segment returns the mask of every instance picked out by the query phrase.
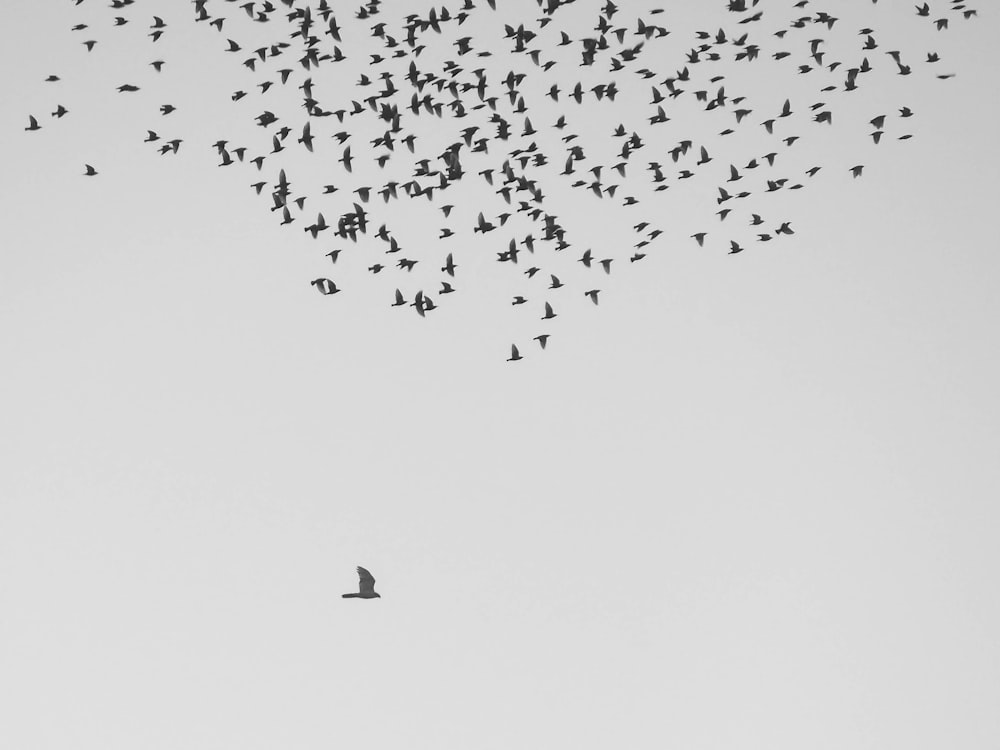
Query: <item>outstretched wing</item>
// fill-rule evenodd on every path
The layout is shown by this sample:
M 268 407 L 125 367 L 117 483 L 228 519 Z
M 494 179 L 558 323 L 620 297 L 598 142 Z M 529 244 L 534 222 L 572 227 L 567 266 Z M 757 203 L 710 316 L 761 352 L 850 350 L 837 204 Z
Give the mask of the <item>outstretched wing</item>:
M 361 567 L 357 567 L 357 571 L 360 579 L 359 584 L 360 594 L 374 594 L 374 589 L 375 579 L 369 571 Z

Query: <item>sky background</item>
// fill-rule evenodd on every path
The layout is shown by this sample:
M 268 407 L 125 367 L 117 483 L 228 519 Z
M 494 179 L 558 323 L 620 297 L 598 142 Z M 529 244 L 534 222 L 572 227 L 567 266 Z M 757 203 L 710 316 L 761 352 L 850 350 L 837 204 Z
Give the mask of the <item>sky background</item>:
M 469 283 L 426 319 L 388 307 L 398 279 L 366 276 L 371 248 L 333 267 L 303 231 L 281 228 L 249 187 L 251 169 L 217 170 L 212 141 L 259 137 L 226 95 L 257 80 L 222 53 L 225 35 L 190 22 L 191 10 L 163 0 L 129 13 L 138 28 L 118 37 L 102 5 L 10 0 L 4 4 L 2 155 L 0 255 L 0 706 L 0 745 L 23 749 L 498 748 L 994 748 L 1000 740 L 1000 544 L 1000 421 L 996 220 L 1000 151 L 995 135 L 996 14 L 937 33 L 909 12 L 858 2 L 836 5 L 851 29 L 870 24 L 916 56 L 938 48 L 951 81 L 918 74 L 834 105 L 837 121 L 795 158 L 830 165 L 809 189 L 783 195 L 770 215 L 793 219 L 796 235 L 730 257 L 724 235 L 700 250 L 687 236 L 701 224 L 718 234 L 714 185 L 639 210 L 668 231 L 635 267 L 620 259 L 596 308 L 575 291 L 545 353 L 534 346 L 540 302 L 519 318 L 508 302 L 515 280 L 463 229 Z M 844 124 L 911 103 L 913 140 L 875 145 Z M 575 194 L 562 213 L 575 232 L 598 244 L 617 242 L 604 205 Z M 714 29 L 728 20 L 719 3 L 676 2 L 659 22 Z M 176 157 L 162 158 L 141 142 L 148 127 L 186 140 Z M 159 90 L 126 101 L 115 86 L 154 81 L 147 61 L 167 59 Z M 342 600 L 357 585 L 356 564 L 372 570 L 381 600 Z M 154 11 L 172 26 L 154 51 L 142 37 Z M 83 17 L 100 45 L 88 56 L 69 27 Z M 307 285 L 324 274 L 345 290 L 326 298 Z M 428 242 L 412 253 L 433 267 L 445 251 Z M 410 222 L 432 239 L 440 222 L 419 215 Z M 786 92 L 768 79 L 758 86 L 780 106 Z M 505 363 L 511 340 L 520 342 L 525 361 Z M 846 173 L 855 155 L 868 166 L 859 181 Z M 155 111 L 166 100 L 180 107 L 169 122 Z M 72 113 L 58 123 L 47 114 L 61 101 Z M 44 130 L 25 134 L 28 113 L 37 113 Z

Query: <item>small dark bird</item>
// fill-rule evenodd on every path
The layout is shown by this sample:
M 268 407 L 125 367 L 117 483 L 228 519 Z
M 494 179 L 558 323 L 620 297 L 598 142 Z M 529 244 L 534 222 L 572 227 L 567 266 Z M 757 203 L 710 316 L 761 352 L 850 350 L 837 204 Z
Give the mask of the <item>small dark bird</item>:
M 365 599 L 380 598 L 380 594 L 376 593 L 374 590 L 375 579 L 369 571 L 359 566 L 357 570 L 359 577 L 359 592 L 343 594 L 341 598 L 360 598 Z
M 88 164 L 85 164 L 85 170 L 84 176 L 94 176 L 98 174 L 94 167 Z
M 449 253 L 446 258 L 445 266 L 441 268 L 441 271 L 446 273 L 450 276 L 454 277 L 454 273 L 456 266 L 453 261 L 453 257 L 452 253 Z
M 38 123 L 34 115 L 29 115 L 29 126 L 23 128 L 27 131 L 36 131 L 42 128 Z
M 509 362 L 518 361 L 524 358 L 519 354 L 519 351 L 516 345 L 512 344 L 511 347 L 511 357 L 505 360 Z
M 309 283 L 314 286 L 324 295 L 330 295 L 338 293 L 340 291 L 332 280 L 325 278 L 318 278 Z

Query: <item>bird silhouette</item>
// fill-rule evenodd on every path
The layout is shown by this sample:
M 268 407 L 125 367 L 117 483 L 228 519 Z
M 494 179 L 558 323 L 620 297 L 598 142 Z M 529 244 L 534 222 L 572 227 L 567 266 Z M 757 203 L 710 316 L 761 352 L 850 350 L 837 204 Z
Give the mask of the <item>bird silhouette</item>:
M 356 568 L 359 578 L 359 592 L 355 593 L 347 593 L 342 595 L 342 598 L 360 598 L 365 599 L 380 598 L 380 594 L 376 593 L 374 590 L 375 579 L 369 571 L 360 566 Z

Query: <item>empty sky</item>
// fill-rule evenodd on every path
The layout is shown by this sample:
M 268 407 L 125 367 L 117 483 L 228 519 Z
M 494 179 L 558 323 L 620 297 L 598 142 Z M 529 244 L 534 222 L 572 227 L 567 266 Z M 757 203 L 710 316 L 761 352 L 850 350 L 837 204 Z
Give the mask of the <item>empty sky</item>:
M 852 100 L 831 92 L 832 127 L 799 120 L 795 168 L 825 164 L 815 183 L 767 204 L 768 221 L 791 219 L 796 236 L 758 244 L 740 216 L 744 253 L 728 256 L 713 183 L 653 196 L 642 173 L 625 180 L 646 186 L 636 214 L 582 192 L 550 192 L 573 236 L 563 262 L 571 287 L 545 353 L 534 344 L 544 293 L 512 310 L 523 274 L 491 260 L 507 242 L 470 233 L 476 208 L 461 207 L 457 244 L 438 243 L 439 213 L 390 206 L 421 274 L 453 250 L 462 265 L 449 303 L 426 317 L 388 307 L 403 271 L 365 272 L 382 254 L 375 245 L 312 241 L 301 229 L 323 205 L 314 197 L 297 224 L 280 228 L 246 165 L 221 171 L 211 142 L 262 138 L 247 115 L 267 107 L 295 111 L 295 93 L 235 110 L 228 94 L 259 80 L 222 51 L 240 29 L 238 5 L 208 4 L 233 19 L 225 34 L 192 22 L 190 4 L 161 0 L 125 10 L 132 23 L 116 30 L 104 4 L 7 0 L 4 17 L 0 245 L 0 705 L 0 745 L 34 749 L 509 748 L 990 748 L 1000 743 L 1000 547 L 997 543 L 1000 434 L 996 216 L 1000 152 L 995 136 L 995 13 L 936 32 L 901 3 L 832 3 L 849 31 L 829 37 L 854 46 L 865 24 L 918 63 L 933 48 L 955 78 L 940 82 L 923 67 L 912 76 L 888 74 Z M 572 128 L 598 143 L 619 119 L 646 128 L 647 84 L 606 113 L 564 106 Z M 637 3 L 667 9 L 657 20 L 671 28 L 713 30 L 732 22 L 720 2 Z M 797 92 L 805 110 L 815 97 L 801 80 L 762 78 L 736 68 L 766 111 Z M 293 179 L 320 186 L 341 152 L 327 137 L 313 155 L 288 154 Z M 575 261 L 586 244 L 618 258 L 596 308 L 580 293 L 593 278 Z M 917 114 L 877 148 L 867 136 L 867 118 L 909 104 Z M 469 20 L 476 35 L 540 15 L 532 3 L 509 2 L 498 16 Z M 665 229 L 641 263 L 630 264 L 633 215 Z M 564 16 L 574 38 L 587 34 L 601 4 L 582 0 Z M 372 570 L 381 600 L 342 600 L 357 584 L 354 565 Z M 148 128 L 185 141 L 178 155 L 161 158 L 143 139 Z M 724 177 L 731 156 L 715 125 L 706 137 Z M 154 13 L 171 26 L 156 48 L 144 36 Z M 506 72 L 508 43 L 493 42 L 490 71 Z M 325 298 L 307 284 L 331 276 L 344 291 Z M 583 76 L 612 77 L 566 65 L 564 89 Z M 679 44 L 659 72 L 676 71 L 687 47 Z M 373 131 L 358 130 L 362 171 Z M 702 250 L 688 236 L 702 227 L 713 233 Z M 125 82 L 142 86 L 132 99 L 114 89 Z M 516 340 L 526 359 L 504 362 Z M 853 163 L 867 164 L 862 180 L 846 173 Z M 336 267 L 322 254 L 346 245 Z M 547 130 L 553 105 L 534 124 Z M 34 113 L 43 130 L 23 132 Z M 100 41 L 89 55 L 80 34 Z

